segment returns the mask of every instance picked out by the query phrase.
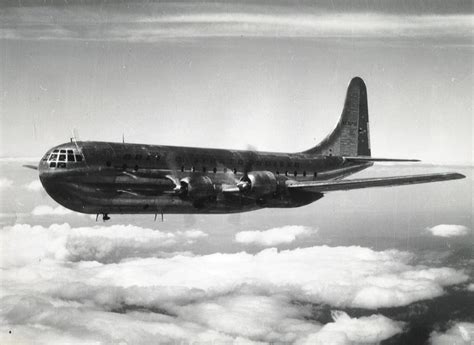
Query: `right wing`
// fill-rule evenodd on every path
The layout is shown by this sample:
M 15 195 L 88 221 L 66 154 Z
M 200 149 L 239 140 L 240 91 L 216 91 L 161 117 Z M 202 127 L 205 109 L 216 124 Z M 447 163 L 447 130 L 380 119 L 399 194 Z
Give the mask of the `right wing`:
M 402 185 L 416 184 L 434 182 L 466 178 L 464 175 L 457 173 L 437 173 L 435 174 L 409 175 L 407 176 L 380 177 L 374 178 L 354 179 L 342 180 L 316 181 L 306 181 L 302 182 L 292 181 L 287 181 L 287 188 L 290 190 L 302 190 L 314 192 L 325 192 L 357 189 L 375 187 L 386 187 Z

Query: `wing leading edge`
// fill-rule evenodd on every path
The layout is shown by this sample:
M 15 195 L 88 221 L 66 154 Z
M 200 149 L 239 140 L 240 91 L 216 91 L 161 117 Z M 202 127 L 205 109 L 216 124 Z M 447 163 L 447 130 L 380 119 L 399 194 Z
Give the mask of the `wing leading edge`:
M 438 173 L 434 174 L 426 174 L 402 176 L 384 177 L 357 179 L 321 181 L 309 181 L 305 182 L 287 181 L 287 188 L 291 190 L 305 190 L 315 192 L 325 192 L 357 189 L 375 187 L 386 187 L 404 185 L 426 183 L 459 179 L 465 178 L 464 175 L 457 173 Z

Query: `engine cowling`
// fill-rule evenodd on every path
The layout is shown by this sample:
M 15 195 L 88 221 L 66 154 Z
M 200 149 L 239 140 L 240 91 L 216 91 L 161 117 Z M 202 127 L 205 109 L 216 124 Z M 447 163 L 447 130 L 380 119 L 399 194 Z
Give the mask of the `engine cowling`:
M 272 172 L 268 171 L 257 171 L 255 172 L 251 172 L 242 177 L 237 185 L 241 192 L 245 194 L 251 194 L 259 197 L 267 195 L 271 195 L 277 191 L 277 181 L 276 177 Z
M 206 176 L 201 176 L 197 177 L 187 177 L 180 180 L 180 184 L 179 191 L 180 196 L 189 198 L 193 201 L 197 201 L 210 200 L 215 199 L 217 193 L 215 187 L 215 186 L 210 178 Z

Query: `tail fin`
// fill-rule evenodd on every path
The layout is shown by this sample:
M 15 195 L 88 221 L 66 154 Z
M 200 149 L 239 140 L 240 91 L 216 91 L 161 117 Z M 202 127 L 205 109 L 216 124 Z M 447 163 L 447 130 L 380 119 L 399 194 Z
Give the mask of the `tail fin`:
M 310 154 L 316 154 L 342 156 L 362 156 L 371 157 L 369 134 L 367 91 L 366 86 L 363 80 L 359 77 L 355 77 L 351 81 L 348 87 L 343 111 L 335 130 L 316 146 L 304 152 Z

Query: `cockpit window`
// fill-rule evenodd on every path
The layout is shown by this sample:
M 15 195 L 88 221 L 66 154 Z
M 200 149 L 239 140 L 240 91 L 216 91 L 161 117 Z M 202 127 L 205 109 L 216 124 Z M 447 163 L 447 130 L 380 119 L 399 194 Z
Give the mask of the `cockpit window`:
M 47 160 L 51 168 L 66 168 L 67 166 L 66 162 L 70 163 L 79 162 L 83 161 L 83 155 L 75 149 L 56 149 L 50 154 L 45 155 L 43 160 Z

